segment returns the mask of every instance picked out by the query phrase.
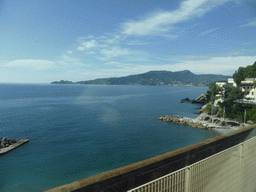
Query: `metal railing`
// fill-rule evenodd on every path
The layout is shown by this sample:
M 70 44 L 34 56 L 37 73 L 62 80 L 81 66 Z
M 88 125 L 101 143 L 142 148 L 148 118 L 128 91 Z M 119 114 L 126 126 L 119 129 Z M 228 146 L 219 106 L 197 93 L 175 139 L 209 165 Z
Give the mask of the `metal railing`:
M 222 192 L 248 192 L 256 190 L 256 136 L 250 139 L 202 160 L 176 171 L 164 176 L 138 187 L 128 191 L 129 192 L 206 192 L 217 192 L 215 191 Z

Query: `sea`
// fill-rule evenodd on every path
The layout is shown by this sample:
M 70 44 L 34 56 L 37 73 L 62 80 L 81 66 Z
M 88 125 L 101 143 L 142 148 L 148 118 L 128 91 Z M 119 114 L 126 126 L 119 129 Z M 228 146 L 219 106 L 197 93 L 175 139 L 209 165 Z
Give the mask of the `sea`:
M 200 104 L 180 103 L 181 99 L 187 98 L 194 99 L 209 89 L 205 87 L 171 86 L 141 86 L 119 85 L 65 85 L 43 84 L 0 84 L 0 137 L 11 138 L 18 140 L 23 139 L 30 139 L 28 143 L 0 157 L 0 192 L 9 192 L 42 191 L 95 175 L 113 169 L 149 158 L 214 137 L 217 134 L 210 130 L 197 129 L 192 127 L 166 123 L 156 118 L 163 115 L 180 115 L 193 118 L 197 117 Z

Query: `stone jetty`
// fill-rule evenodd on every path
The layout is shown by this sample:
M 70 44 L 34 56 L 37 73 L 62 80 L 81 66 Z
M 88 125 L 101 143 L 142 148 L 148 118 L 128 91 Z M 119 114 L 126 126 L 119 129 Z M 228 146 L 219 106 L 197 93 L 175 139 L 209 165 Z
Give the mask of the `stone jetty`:
M 17 141 L 17 140 L 12 139 L 0 138 L 0 155 L 2 155 L 22 145 L 28 142 L 30 140 L 26 139 Z

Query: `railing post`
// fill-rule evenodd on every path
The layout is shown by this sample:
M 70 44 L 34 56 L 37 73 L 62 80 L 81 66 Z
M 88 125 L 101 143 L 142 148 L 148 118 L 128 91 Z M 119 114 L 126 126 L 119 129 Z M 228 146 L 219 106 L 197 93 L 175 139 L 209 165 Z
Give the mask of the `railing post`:
M 185 170 L 185 192 L 190 192 L 190 166 L 187 166 Z
M 240 187 L 240 191 L 242 191 L 243 187 L 243 143 L 241 143 L 239 147 L 240 151 L 239 149 L 240 153 L 240 159 L 239 174 L 239 179 Z

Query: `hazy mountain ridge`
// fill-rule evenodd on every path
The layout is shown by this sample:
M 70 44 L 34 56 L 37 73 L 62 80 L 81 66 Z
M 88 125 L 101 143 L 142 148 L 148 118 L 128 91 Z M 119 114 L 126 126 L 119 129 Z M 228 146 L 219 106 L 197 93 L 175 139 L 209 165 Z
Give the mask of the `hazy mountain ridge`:
M 175 72 L 169 71 L 151 71 L 141 74 L 125 76 L 125 77 L 103 78 L 93 80 L 83 81 L 79 81 L 74 83 L 70 81 L 55 81 L 51 83 L 54 84 L 99 84 L 120 85 L 174 85 L 172 86 L 179 85 L 204 86 L 207 86 L 212 83 L 216 81 L 225 80 L 227 80 L 227 78 L 231 78 L 231 76 L 217 75 L 210 74 L 198 75 L 194 74 L 188 70 L 183 70 L 185 71 L 179 71 Z

